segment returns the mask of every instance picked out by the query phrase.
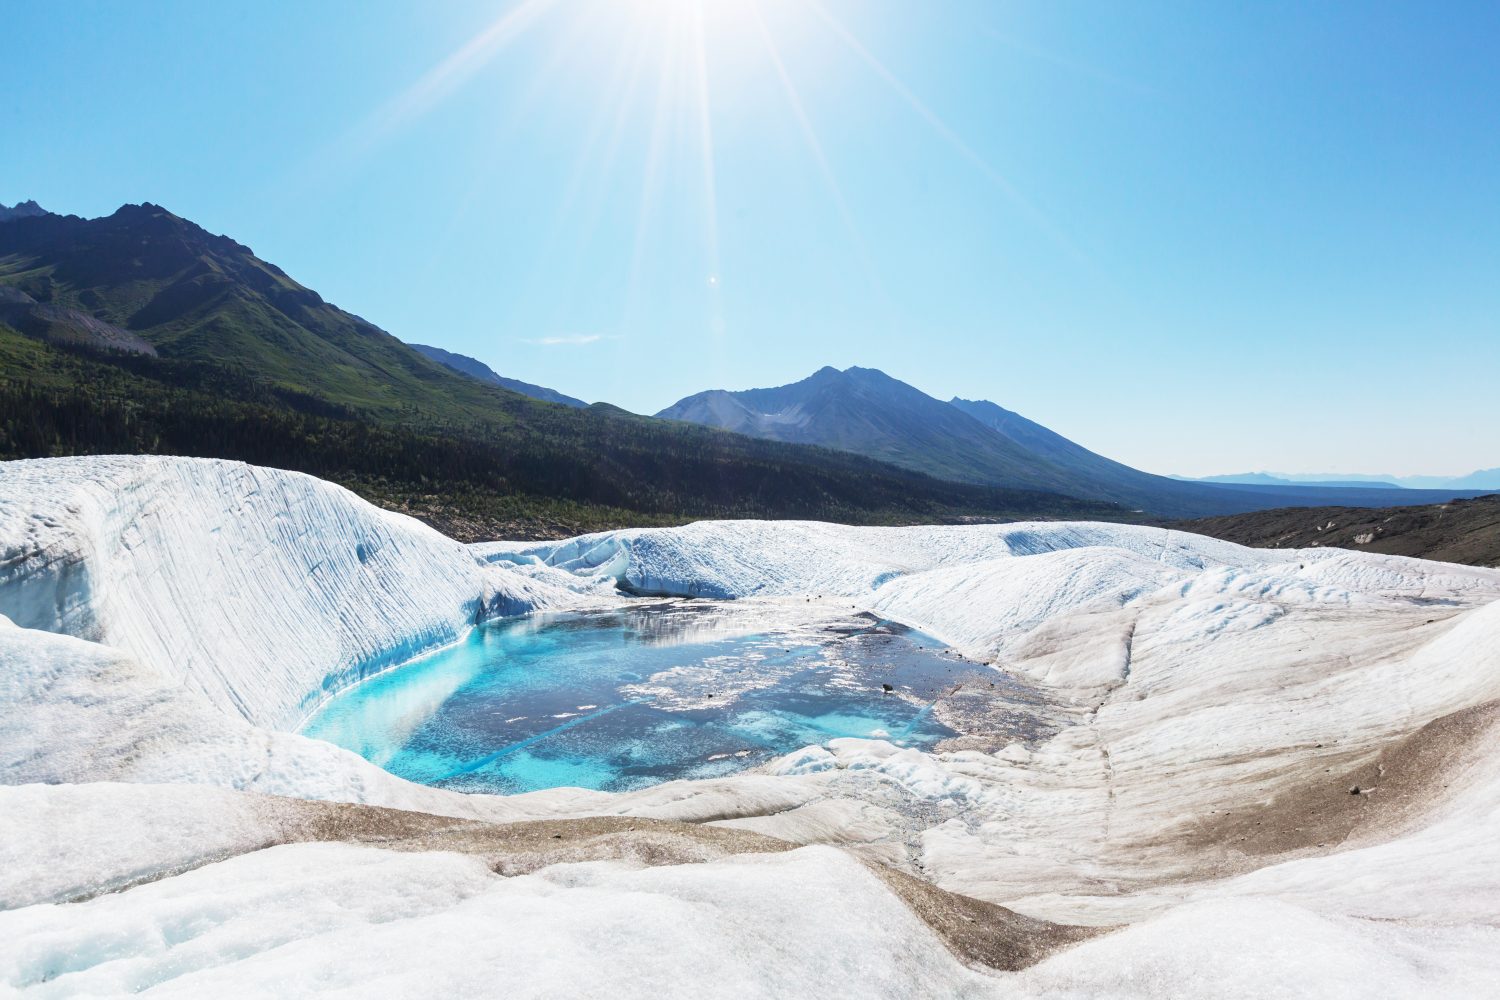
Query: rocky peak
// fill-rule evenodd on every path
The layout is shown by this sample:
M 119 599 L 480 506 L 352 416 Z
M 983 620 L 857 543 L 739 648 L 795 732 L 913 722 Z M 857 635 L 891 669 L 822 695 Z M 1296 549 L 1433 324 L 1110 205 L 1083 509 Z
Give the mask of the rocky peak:
M 7 206 L 0 202 L 0 223 L 6 222 L 16 219 L 42 216 L 52 214 L 42 208 L 35 200 L 25 200 L 13 206 Z

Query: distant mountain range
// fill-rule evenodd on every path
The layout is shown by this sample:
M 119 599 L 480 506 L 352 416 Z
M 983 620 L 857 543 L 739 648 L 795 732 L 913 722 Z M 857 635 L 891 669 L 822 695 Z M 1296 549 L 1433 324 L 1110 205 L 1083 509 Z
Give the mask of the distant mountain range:
M 1180 481 L 1223 484 L 1256 485 L 1287 487 L 1296 487 L 1313 484 L 1311 480 L 1304 482 L 1265 473 L 1248 473 L 1203 477 L 1170 476 Z M 1387 481 L 1360 479 L 1341 479 L 1319 480 L 1314 484 L 1329 487 L 1391 489 L 1404 488 L 1395 483 Z
M 959 399 L 943 402 L 877 370 L 854 367 L 841 371 L 827 366 L 806 379 L 781 387 L 738 391 L 709 390 L 685 398 L 658 413 L 657 417 L 694 422 L 774 440 L 814 444 L 857 452 L 940 477 L 978 483 L 1003 484 L 1113 501 L 1161 517 L 1186 517 L 1312 504 L 1375 505 L 1436 502 L 1454 494 L 1430 493 L 1362 482 L 1357 490 L 1326 484 L 1198 482 L 1149 474 L 1098 455 L 1039 424 L 994 403 Z
M 1500 490 L 1500 468 L 1492 468 L 1454 477 L 1416 475 L 1399 477 L 1386 475 L 1354 476 L 1331 474 L 1292 474 L 1257 472 L 1192 478 L 1176 476 L 1170 477 L 1184 481 L 1232 484 L 1292 486 L 1335 486 L 1450 490 Z
M 480 381 L 504 387 L 532 398 L 579 408 L 588 407 L 588 403 L 548 388 L 501 376 L 483 363 L 472 357 L 447 351 L 441 348 L 419 344 L 410 344 L 411 347 L 425 356 L 460 373 Z

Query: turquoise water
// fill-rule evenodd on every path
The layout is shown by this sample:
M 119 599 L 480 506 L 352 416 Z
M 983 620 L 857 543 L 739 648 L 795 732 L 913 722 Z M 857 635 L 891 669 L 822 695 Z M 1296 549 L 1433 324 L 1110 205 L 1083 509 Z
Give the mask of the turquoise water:
M 540 616 L 485 624 L 458 645 L 373 678 L 333 699 L 304 725 L 304 734 L 349 748 L 396 775 L 422 783 L 461 790 L 512 793 L 564 786 L 620 791 L 676 778 L 724 775 L 790 751 L 839 737 L 876 737 L 911 746 L 927 746 L 955 733 L 935 721 L 927 707 L 953 669 L 932 640 L 870 618 L 777 631 L 755 616 L 712 602 L 680 602 L 608 612 Z

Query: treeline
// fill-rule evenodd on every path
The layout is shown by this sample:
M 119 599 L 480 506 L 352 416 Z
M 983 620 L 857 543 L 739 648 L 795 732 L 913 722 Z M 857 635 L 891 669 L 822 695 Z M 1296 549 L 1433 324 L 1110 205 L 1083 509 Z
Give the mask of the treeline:
M 413 411 L 399 420 L 379 419 L 321 399 L 266 384 L 228 366 L 130 356 L 103 357 L 32 343 L 27 374 L 8 363 L 0 380 L 0 458 L 119 453 L 165 454 L 225 458 L 305 472 L 342 483 L 385 505 L 417 513 L 459 535 L 559 533 L 627 524 L 660 524 L 701 517 L 787 517 L 878 523 L 1111 513 L 1101 506 L 1050 495 L 948 483 L 836 452 L 763 442 L 702 428 L 642 418 L 604 407 L 579 410 L 537 403 L 498 415 L 495 423 L 445 421 Z

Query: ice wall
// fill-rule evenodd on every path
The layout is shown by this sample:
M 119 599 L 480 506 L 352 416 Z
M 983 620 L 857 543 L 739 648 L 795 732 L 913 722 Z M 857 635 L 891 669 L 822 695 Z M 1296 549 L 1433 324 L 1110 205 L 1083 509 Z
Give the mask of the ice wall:
M 0 612 L 20 627 L 65 633 L 125 651 L 146 667 L 207 697 L 212 704 L 258 725 L 288 729 L 325 695 L 368 671 L 457 639 L 470 625 L 490 612 L 517 613 L 557 595 L 545 585 L 499 567 L 483 567 L 463 546 L 410 518 L 375 508 L 340 487 L 306 475 L 215 460 L 151 457 L 94 457 L 11 462 L 0 466 Z

